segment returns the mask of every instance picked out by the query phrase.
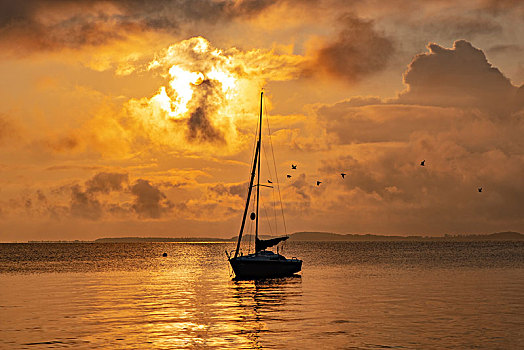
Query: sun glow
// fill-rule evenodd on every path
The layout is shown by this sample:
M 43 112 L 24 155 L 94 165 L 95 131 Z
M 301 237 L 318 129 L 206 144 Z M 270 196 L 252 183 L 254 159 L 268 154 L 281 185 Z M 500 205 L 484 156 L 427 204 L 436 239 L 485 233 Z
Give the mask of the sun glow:
M 150 69 L 163 68 L 167 70 L 166 76 L 169 80 L 168 85 L 160 88 L 157 94 L 150 100 L 158 105 L 171 119 L 178 119 L 191 118 L 192 113 L 204 104 L 207 110 L 213 110 L 213 119 L 219 119 L 225 117 L 225 111 L 227 107 L 239 93 L 239 80 L 244 78 L 238 68 L 238 64 L 220 50 L 212 48 L 207 40 L 200 38 L 193 38 L 171 46 L 162 59 L 156 60 L 149 65 Z M 234 115 L 228 115 L 230 119 Z
M 239 129 L 246 129 L 246 123 L 257 123 L 253 115 L 258 113 L 258 93 L 268 80 L 287 80 L 297 76 L 298 68 L 301 58 L 297 56 L 276 54 L 271 51 L 255 50 L 243 52 L 235 48 L 223 50 L 215 48 L 203 37 L 196 37 L 173 44 L 158 55 L 155 60 L 149 63 L 148 70 L 155 70 L 165 77 L 166 83 L 158 89 L 156 94 L 148 99 L 130 101 L 129 107 L 139 119 L 143 129 L 157 142 L 190 148 L 213 146 L 227 147 L 233 150 L 243 142 Z
M 204 80 L 204 75 L 200 72 L 193 72 L 185 70 L 181 67 L 174 64 L 169 70 L 169 74 L 171 79 L 169 84 L 173 92 L 172 98 L 169 98 L 164 87 L 164 92 L 169 99 L 169 108 L 164 110 L 169 113 L 169 117 L 181 118 L 188 110 L 187 105 L 192 98 L 194 93 L 193 88 L 201 84 Z

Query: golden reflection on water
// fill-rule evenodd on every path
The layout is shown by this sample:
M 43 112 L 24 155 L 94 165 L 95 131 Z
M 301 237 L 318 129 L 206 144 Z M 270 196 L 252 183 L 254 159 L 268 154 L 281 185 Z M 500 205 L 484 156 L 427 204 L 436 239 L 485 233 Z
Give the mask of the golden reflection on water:
M 301 296 L 301 290 L 298 288 L 301 281 L 301 275 L 291 277 L 275 279 L 237 281 L 233 280 L 231 286 L 233 298 L 237 304 L 243 326 L 241 332 L 251 343 L 249 348 L 262 348 L 260 337 L 261 334 L 269 331 L 264 319 L 271 319 L 271 317 L 266 317 L 266 315 L 279 310 L 285 303 L 288 296 L 291 295 L 294 297 Z M 293 292 L 286 291 L 289 287 L 293 288 Z
M 34 349 L 59 347 L 119 349 L 260 348 L 269 349 L 294 348 L 372 348 L 399 347 L 410 349 L 475 348 L 492 349 L 515 348 L 522 343 L 523 283 L 521 246 L 502 266 L 512 246 L 504 246 L 503 254 L 497 254 L 499 247 L 486 244 L 457 252 L 457 246 L 430 245 L 421 259 L 413 259 L 412 255 L 425 247 L 418 245 L 406 254 L 406 245 L 387 247 L 374 245 L 340 244 L 329 246 L 335 253 L 318 258 L 327 248 L 305 244 L 300 255 L 307 263 L 301 277 L 252 281 L 237 281 L 230 278 L 223 245 L 158 244 L 63 246 L 30 245 L 11 248 L 0 256 L 9 271 L 24 271 L 17 273 L 0 273 L 0 349 Z M 30 259 L 20 262 L 9 258 L 16 254 L 22 257 L 32 254 Z M 56 258 L 58 252 L 65 256 L 57 263 L 48 260 Z M 450 258 L 441 263 L 437 258 L 446 255 Z M 409 264 L 394 261 L 399 260 L 410 258 Z M 163 252 L 169 253 L 167 258 L 161 258 Z M 450 262 L 457 261 L 452 269 Z
M 138 273 L 103 273 L 92 275 L 81 283 L 76 284 L 77 291 L 71 290 L 71 294 L 67 296 L 76 306 L 76 320 L 91 331 L 81 339 L 89 344 L 100 346 L 135 346 L 139 344 L 155 349 L 194 348 L 262 348 L 261 334 L 269 331 L 266 322 L 278 310 L 285 304 L 289 295 L 300 296 L 301 277 L 258 281 L 235 281 L 227 278 L 224 269 L 209 269 L 198 257 L 188 255 L 174 258 L 167 262 L 165 268 L 150 272 Z M 78 276 L 64 274 L 63 278 L 72 278 L 78 280 Z M 183 266 L 172 268 L 178 265 L 177 259 L 183 259 Z

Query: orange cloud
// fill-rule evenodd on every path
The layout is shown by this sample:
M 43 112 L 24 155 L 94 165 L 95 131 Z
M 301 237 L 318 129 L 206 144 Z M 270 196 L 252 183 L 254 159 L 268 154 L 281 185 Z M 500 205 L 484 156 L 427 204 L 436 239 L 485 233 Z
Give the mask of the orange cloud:
M 497 230 L 501 223 L 518 230 L 524 227 L 524 222 L 517 208 L 524 206 L 524 184 L 520 179 L 524 166 L 524 144 L 521 136 L 524 131 L 521 88 L 514 87 L 501 72 L 488 63 L 482 51 L 463 41 L 457 41 L 452 49 L 446 49 L 434 44 L 429 45 L 430 53 L 415 56 L 404 76 L 408 87 L 397 99 L 356 98 L 316 109 L 317 117 L 330 136 L 327 140 L 338 144 L 338 150 L 322 160 L 317 176 L 322 179 L 325 189 L 323 195 L 334 199 L 323 205 L 333 211 L 356 210 L 364 216 L 338 217 L 340 226 L 344 222 L 359 231 L 364 229 L 368 232 L 387 230 L 398 233 L 435 233 L 465 231 L 469 232 Z M 312 196 L 310 202 L 315 207 L 323 199 Z M 477 187 L 484 187 L 483 196 L 479 196 Z M 348 174 L 342 182 L 340 171 Z M 383 225 L 384 221 L 389 223 L 390 229 Z M 373 220 L 374 216 L 388 219 Z M 322 206 L 315 210 L 323 213 Z M 425 159 L 425 167 L 419 165 Z
M 364 20 L 353 14 L 349 13 L 340 17 L 339 22 L 341 29 L 336 40 L 310 43 L 311 48 L 309 54 L 313 59 L 307 71 L 311 74 L 320 75 L 327 73 L 333 77 L 353 82 L 357 81 L 366 76 L 384 70 L 390 59 L 394 53 L 394 48 L 392 40 L 376 30 L 373 21 L 369 20 Z
M 408 86 L 407 90 L 400 94 L 397 102 L 401 103 L 481 108 L 497 115 L 506 115 L 523 105 L 522 95 L 517 94 L 517 87 L 513 86 L 507 77 L 489 63 L 482 51 L 473 47 L 468 41 L 460 40 L 454 43 L 453 48 L 447 49 L 432 43 L 428 45 L 429 53 L 417 55 L 409 66 L 404 76 L 404 81 Z
M 222 151 L 227 149 L 234 150 L 245 141 L 245 137 L 237 132 L 243 123 L 255 124 L 259 101 L 258 97 L 259 91 L 266 81 L 274 81 L 292 79 L 300 74 L 300 63 L 305 60 L 300 56 L 275 54 L 271 51 L 255 50 L 245 52 L 234 48 L 226 50 L 215 48 L 204 38 L 198 37 L 182 41 L 169 47 L 150 64 L 150 69 L 160 70 L 168 80 L 153 97 L 129 101 L 127 105 L 129 115 L 137 125 L 137 129 L 142 130 L 153 143 L 175 145 L 179 148 L 196 150 L 200 148 L 219 147 Z

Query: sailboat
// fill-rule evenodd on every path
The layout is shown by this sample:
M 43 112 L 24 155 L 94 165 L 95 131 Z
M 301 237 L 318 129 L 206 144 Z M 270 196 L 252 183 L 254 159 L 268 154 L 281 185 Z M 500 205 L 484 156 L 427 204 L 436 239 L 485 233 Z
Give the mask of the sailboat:
M 260 184 L 260 170 L 262 138 L 263 92 L 261 92 L 260 99 L 260 111 L 258 133 L 258 139 L 256 145 L 246 202 L 237 243 L 236 249 L 233 256 L 228 254 L 228 259 L 236 278 L 242 279 L 249 278 L 266 278 L 290 276 L 300 271 L 302 266 L 302 260 L 295 257 L 289 259 L 280 254 L 266 249 L 274 246 L 290 238 L 285 236 L 264 240 L 258 238 L 259 224 L 259 215 L 260 187 L 271 187 L 271 186 Z M 256 201 L 255 212 L 251 213 L 250 218 L 255 221 L 255 249 L 254 253 L 244 255 L 240 253 L 240 247 L 250 203 L 253 188 L 256 188 Z M 254 184 L 255 176 L 258 181 Z

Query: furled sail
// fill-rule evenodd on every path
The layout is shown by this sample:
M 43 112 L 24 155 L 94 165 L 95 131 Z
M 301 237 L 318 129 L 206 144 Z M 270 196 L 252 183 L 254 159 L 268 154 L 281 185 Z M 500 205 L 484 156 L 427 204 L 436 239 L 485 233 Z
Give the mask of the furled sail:
M 282 241 L 288 240 L 289 236 L 283 236 L 285 237 L 281 237 L 265 240 L 261 240 L 257 238 L 256 237 L 255 244 L 255 248 L 257 252 L 276 245 Z

